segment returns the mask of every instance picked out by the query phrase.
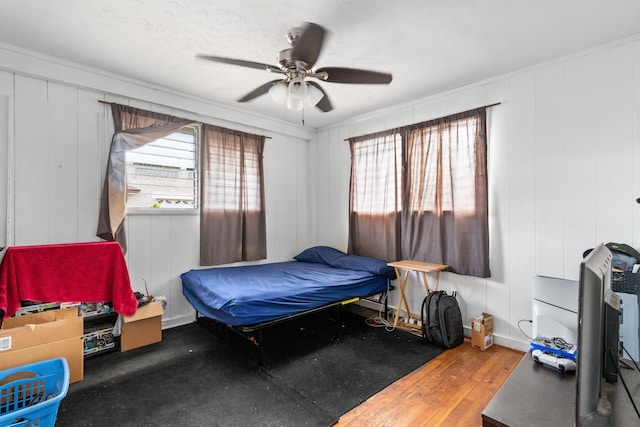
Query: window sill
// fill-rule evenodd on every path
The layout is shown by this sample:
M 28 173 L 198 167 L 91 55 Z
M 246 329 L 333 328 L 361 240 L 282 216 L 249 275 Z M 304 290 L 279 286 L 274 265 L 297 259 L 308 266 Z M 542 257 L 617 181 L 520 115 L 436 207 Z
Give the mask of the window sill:
M 147 215 L 152 216 L 161 215 L 159 216 L 168 215 L 174 215 L 178 216 L 189 215 L 199 215 L 199 209 L 164 209 L 160 208 L 156 209 L 148 209 L 132 208 L 127 210 L 127 216 L 134 215 Z

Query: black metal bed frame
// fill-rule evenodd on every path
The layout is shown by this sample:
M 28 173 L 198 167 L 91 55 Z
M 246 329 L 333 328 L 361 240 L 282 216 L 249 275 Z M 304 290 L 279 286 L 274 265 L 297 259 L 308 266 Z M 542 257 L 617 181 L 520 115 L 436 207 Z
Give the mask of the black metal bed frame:
M 244 325 L 234 326 L 205 316 L 196 311 L 196 322 L 203 324 L 202 319 L 207 319 L 215 325 L 224 328 L 225 332 L 231 331 L 241 337 L 256 348 L 258 353 L 258 365 L 263 366 L 264 357 L 263 344 L 263 329 L 298 318 L 306 316 L 323 311 L 335 308 L 335 340 L 339 339 L 339 327 L 340 311 L 343 306 L 377 295 L 381 295 L 380 299 L 383 300 L 385 317 L 387 316 L 388 310 L 388 292 L 394 288 L 389 286 L 387 290 L 362 297 L 356 297 L 346 300 L 338 301 L 320 306 L 315 308 L 285 316 L 277 319 L 250 325 Z M 228 333 L 224 338 L 228 341 Z

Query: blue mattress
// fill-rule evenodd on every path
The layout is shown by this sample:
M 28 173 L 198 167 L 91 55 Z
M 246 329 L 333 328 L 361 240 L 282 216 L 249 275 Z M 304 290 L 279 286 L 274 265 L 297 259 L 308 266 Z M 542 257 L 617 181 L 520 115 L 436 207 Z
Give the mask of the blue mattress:
M 391 269 L 373 272 L 362 269 L 362 257 L 347 255 L 341 259 L 341 265 L 354 256 L 353 268 L 338 268 L 322 263 L 315 262 L 293 261 L 246 266 L 202 269 L 191 270 L 181 275 L 183 294 L 191 304 L 200 314 L 233 326 L 243 326 L 254 325 L 300 313 L 333 303 L 380 293 L 387 289 L 388 279 L 394 277 Z

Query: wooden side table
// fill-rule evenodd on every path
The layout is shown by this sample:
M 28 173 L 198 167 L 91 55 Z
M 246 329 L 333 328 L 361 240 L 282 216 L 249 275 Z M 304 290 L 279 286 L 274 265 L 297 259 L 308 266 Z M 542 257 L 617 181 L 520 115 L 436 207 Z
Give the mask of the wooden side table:
M 411 313 L 406 295 L 407 280 L 411 272 L 416 272 L 421 277 L 427 293 L 428 294 L 430 290 L 427 273 L 436 273 L 435 281 L 433 289 L 435 292 L 438 288 L 440 276 L 440 272 L 449 267 L 446 265 L 408 260 L 402 260 L 388 263 L 389 266 L 394 267 L 398 280 L 400 292 L 400 296 L 394 320 L 393 327 L 397 327 L 398 323 L 401 323 L 403 327 L 418 330 L 422 328 L 416 323 L 421 320 L 421 316 L 416 316 Z M 409 318 L 413 319 L 415 323 L 410 323 L 398 320 L 403 304 Z

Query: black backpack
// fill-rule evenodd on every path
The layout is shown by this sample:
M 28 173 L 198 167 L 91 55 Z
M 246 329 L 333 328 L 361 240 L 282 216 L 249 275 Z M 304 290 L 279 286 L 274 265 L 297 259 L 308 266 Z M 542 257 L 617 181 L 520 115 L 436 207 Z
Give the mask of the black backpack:
M 456 297 L 456 291 L 449 295 L 444 291 L 430 291 L 423 301 L 421 313 L 422 329 L 422 337 L 426 342 L 430 342 L 447 348 L 451 348 L 462 344 L 464 340 L 464 334 L 463 323 L 460 309 Z

